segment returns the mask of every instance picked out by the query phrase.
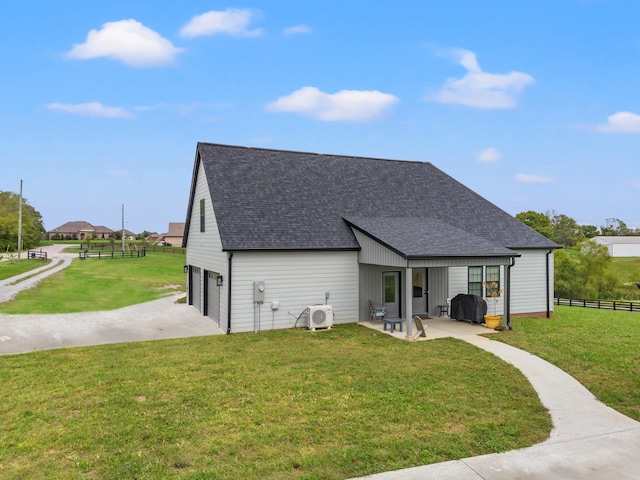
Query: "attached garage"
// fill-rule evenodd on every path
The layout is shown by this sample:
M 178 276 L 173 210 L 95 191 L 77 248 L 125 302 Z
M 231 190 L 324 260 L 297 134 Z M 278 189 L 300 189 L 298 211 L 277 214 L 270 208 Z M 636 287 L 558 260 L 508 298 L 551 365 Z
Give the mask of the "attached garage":
M 206 271 L 205 282 L 205 300 L 203 313 L 214 321 L 220 326 L 220 288 L 222 282 L 217 281 L 222 278 L 218 273 L 210 271 Z
M 201 294 L 202 288 L 201 271 L 200 267 L 191 266 L 189 270 L 189 305 L 195 306 L 198 310 L 202 312 Z

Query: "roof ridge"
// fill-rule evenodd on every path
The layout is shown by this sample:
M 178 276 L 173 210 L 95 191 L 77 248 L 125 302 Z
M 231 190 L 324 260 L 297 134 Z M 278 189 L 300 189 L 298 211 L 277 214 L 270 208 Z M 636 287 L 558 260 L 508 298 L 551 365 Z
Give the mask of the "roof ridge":
M 282 153 L 304 155 L 311 155 L 321 157 L 344 158 L 358 159 L 387 162 L 399 162 L 415 164 L 433 165 L 428 161 L 399 159 L 391 159 L 379 157 L 362 156 L 343 154 L 323 153 L 294 150 L 281 149 L 262 147 L 255 147 L 223 144 L 208 142 L 198 142 L 198 145 L 207 145 L 217 147 L 254 150 L 278 153 Z

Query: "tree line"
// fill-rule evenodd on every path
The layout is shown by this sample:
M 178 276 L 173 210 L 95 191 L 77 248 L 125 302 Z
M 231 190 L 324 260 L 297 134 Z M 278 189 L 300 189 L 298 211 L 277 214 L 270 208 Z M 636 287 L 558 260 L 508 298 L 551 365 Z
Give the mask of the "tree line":
M 592 225 L 580 225 L 572 218 L 566 215 L 558 213 L 552 210 L 542 213 L 531 211 L 522 212 L 517 214 L 516 218 L 549 239 L 561 246 L 568 248 L 574 247 L 584 240 L 599 236 L 635 236 L 640 235 L 640 228 L 633 229 L 628 227 L 625 222 L 617 218 L 608 218 L 603 225 L 599 227 Z
M 634 299 L 639 298 L 633 287 L 625 286 L 620 279 L 614 276 L 609 270 L 611 259 L 607 248 L 591 239 L 597 236 L 640 236 L 640 229 L 631 229 L 619 218 L 608 218 L 602 226 L 580 225 L 571 217 L 551 211 L 544 213 L 529 211 L 517 214 L 516 218 L 546 237 L 564 248 L 555 251 L 555 297 L 562 297 L 588 299 Z
M 0 191 L 0 247 L 2 250 L 0 254 L 6 252 L 15 252 L 18 248 L 18 241 L 20 198 L 17 194 L 10 192 Z M 30 249 L 36 247 L 46 233 L 43 223 L 41 214 L 34 208 L 23 198 L 22 203 L 22 245 L 23 249 Z

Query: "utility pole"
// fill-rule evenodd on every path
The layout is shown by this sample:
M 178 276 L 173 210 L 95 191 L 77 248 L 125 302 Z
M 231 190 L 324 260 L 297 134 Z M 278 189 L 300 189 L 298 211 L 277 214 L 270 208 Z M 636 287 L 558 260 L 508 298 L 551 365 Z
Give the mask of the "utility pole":
M 18 230 L 18 260 L 22 259 L 21 258 L 22 236 L 22 199 L 23 181 L 21 178 L 20 183 L 19 206 Z
M 124 256 L 125 248 L 125 229 L 124 210 L 124 204 L 122 204 L 122 235 L 121 233 L 122 241 L 122 250 Z

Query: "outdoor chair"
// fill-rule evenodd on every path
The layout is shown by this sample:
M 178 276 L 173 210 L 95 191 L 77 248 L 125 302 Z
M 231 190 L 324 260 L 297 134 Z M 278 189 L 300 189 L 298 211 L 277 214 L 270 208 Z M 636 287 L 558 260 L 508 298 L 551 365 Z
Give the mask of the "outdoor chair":
M 378 305 L 374 304 L 373 300 L 369 299 L 368 303 L 370 318 L 372 322 L 379 319 L 384 321 L 384 317 L 386 312 L 386 307 L 383 305 Z
M 416 333 L 413 335 L 414 340 L 420 337 L 427 337 L 426 332 L 427 325 L 421 317 L 416 315 L 413 318 L 416 329 Z

